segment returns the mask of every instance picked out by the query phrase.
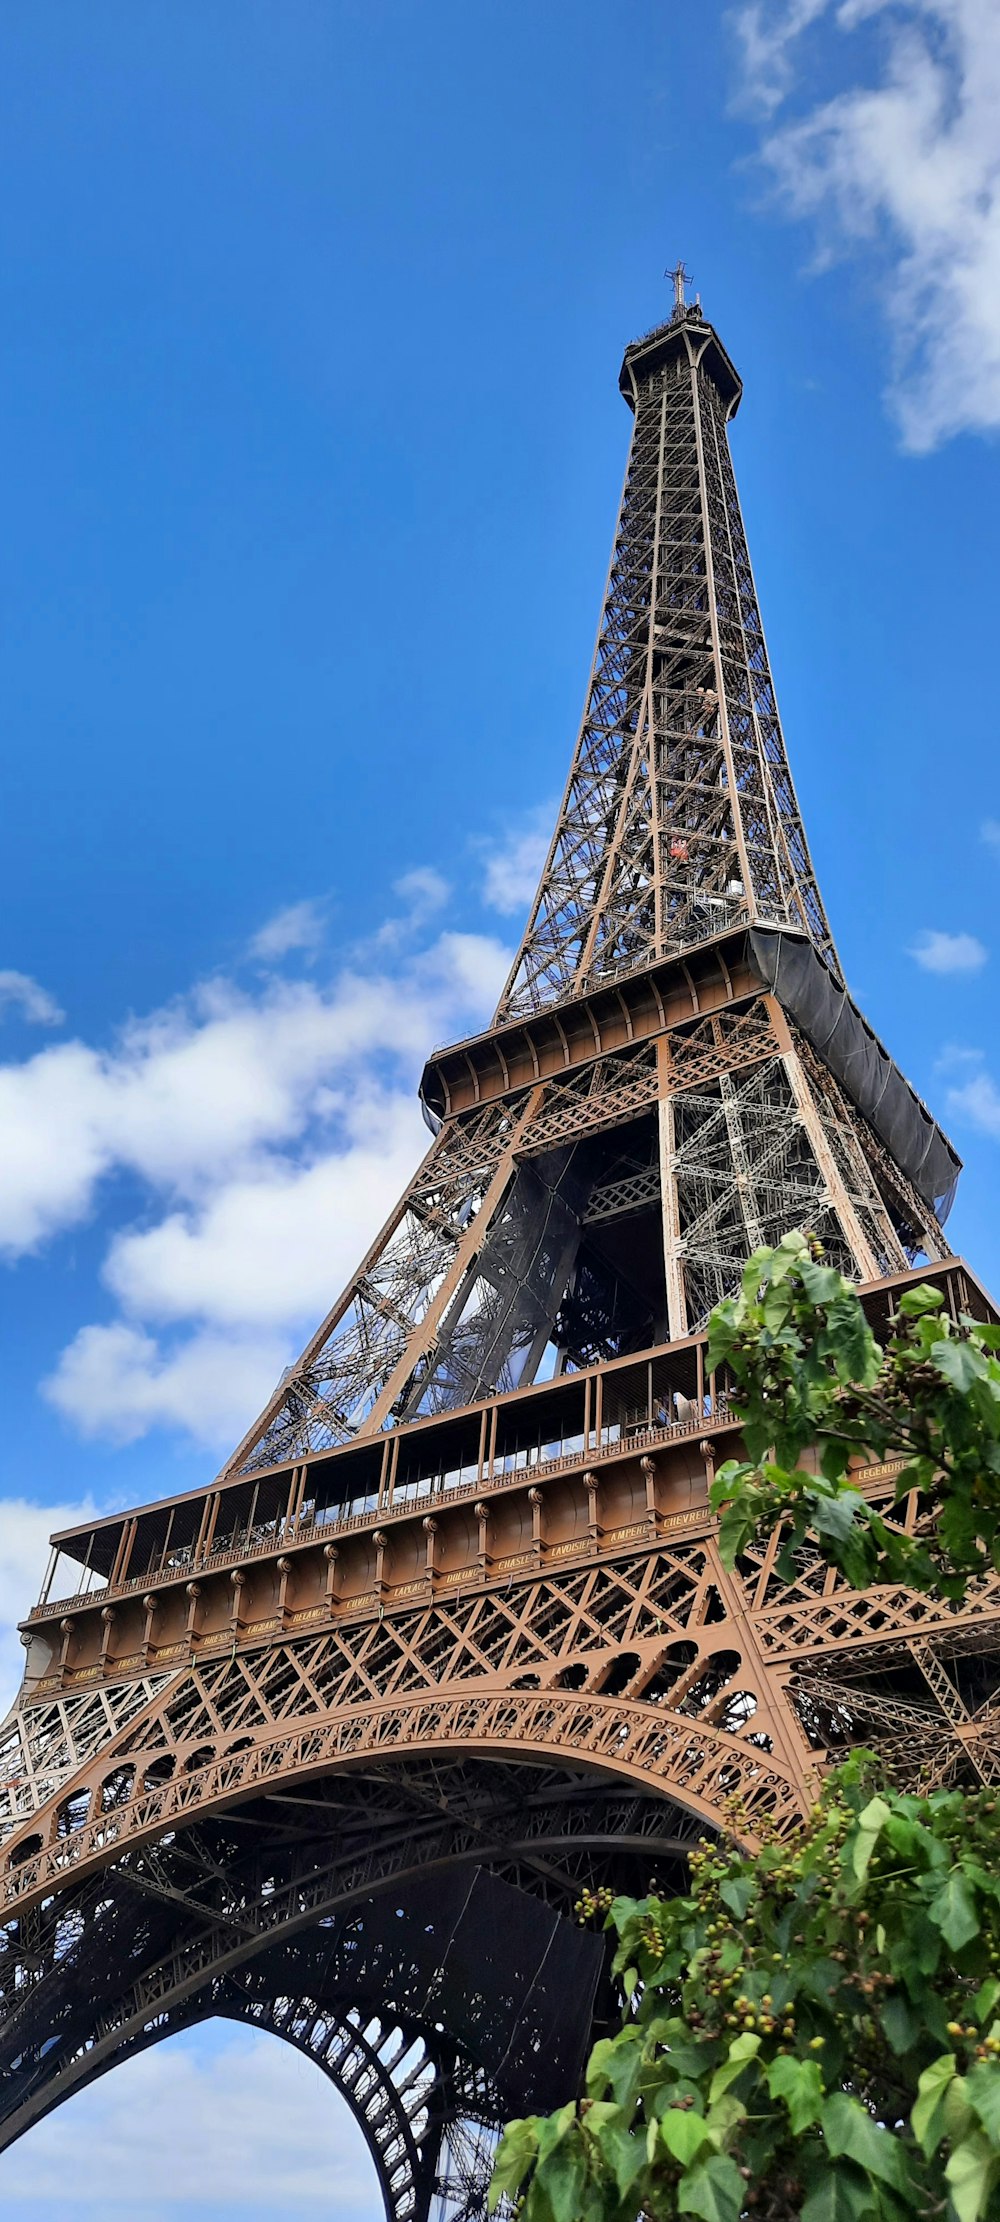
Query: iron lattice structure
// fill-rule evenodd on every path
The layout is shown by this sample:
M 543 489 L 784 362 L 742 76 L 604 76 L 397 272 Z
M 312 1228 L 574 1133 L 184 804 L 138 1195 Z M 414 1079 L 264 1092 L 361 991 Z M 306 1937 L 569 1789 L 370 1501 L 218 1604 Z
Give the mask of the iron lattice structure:
M 906 1783 L 998 1779 L 998 1579 L 982 1582 L 957 1610 L 896 1590 L 856 1595 L 804 1552 L 794 1582 L 778 1580 L 775 1544 L 725 1573 L 707 1503 L 714 1465 L 740 1445 L 726 1381 L 706 1372 L 704 1322 L 757 1247 L 808 1226 L 855 1281 L 877 1330 L 913 1278 L 934 1278 L 953 1312 L 995 1315 L 941 1232 L 959 1161 L 846 992 L 817 888 L 781 736 L 727 440 L 741 385 L 712 327 L 680 299 L 671 321 L 627 350 L 621 384 L 634 413 L 632 447 L 583 726 L 541 887 L 493 1025 L 430 1060 L 421 1087 L 432 1147 L 354 1278 L 218 1478 L 205 1488 L 66 1532 L 24 1632 L 26 1679 L 0 1741 L 0 2143 L 10 2140 L 119 2060 L 215 2013 L 294 2043 L 339 2087 L 365 2131 L 390 2222 L 476 2222 L 499 2122 L 573 2093 L 589 2038 L 614 2009 L 600 1942 L 571 1919 L 582 1886 L 677 1886 L 694 1836 L 727 1824 L 735 1792 L 748 1828 L 795 1829 L 826 1760 L 861 1737 Z M 858 1475 L 875 1495 L 890 1491 L 892 1466 Z

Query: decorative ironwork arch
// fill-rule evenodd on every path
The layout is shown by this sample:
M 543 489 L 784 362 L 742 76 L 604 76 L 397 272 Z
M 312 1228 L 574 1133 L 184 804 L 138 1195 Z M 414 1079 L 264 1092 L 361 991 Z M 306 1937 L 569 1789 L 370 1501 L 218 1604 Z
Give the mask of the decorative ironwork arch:
M 790 1764 L 761 1749 L 758 1743 L 664 1706 L 602 1693 L 500 1689 L 487 1683 L 356 1706 L 303 1726 L 297 1719 L 273 1734 L 223 1739 L 223 1748 L 163 1781 L 153 1772 L 162 1747 L 146 1732 L 126 1731 L 117 1746 L 133 1760 L 130 1792 L 108 1808 L 102 1794 L 108 1771 L 108 1753 L 73 1777 L 7 1848 L 1 1905 L 7 1914 L 40 1901 L 53 1886 L 94 1873 L 168 1830 L 282 1784 L 419 1751 L 491 1756 L 515 1751 L 526 1758 L 592 1766 L 671 1799 L 714 1829 L 724 1800 L 738 1791 L 750 1820 L 758 1810 L 777 1826 L 793 1827 L 805 1809 L 800 1778 Z M 69 1833 L 60 1832 L 60 1814 L 71 1814 Z
M 542 1928 L 525 1961 L 533 1974 L 557 1931 L 565 1967 L 584 1985 L 580 2015 L 585 2029 L 603 1948 L 563 1918 L 584 1881 L 631 1864 L 642 1887 L 653 1867 L 669 1883 L 678 1883 L 699 1823 L 664 1797 L 627 1788 L 593 1772 L 564 1775 L 519 1761 L 504 1767 L 450 1751 L 445 1761 L 425 1754 L 376 1778 L 337 1777 L 315 1789 L 340 1794 L 359 1846 L 334 1841 L 320 1857 L 315 1832 L 274 1857 L 239 1862 L 240 1824 L 251 1841 L 279 1814 L 296 1812 L 296 1798 L 267 1798 L 257 1810 L 218 1815 L 129 1854 L 7 1930 L 0 1974 L 9 2004 L 1 2028 L 7 2107 L 0 2119 L 0 2150 L 107 2068 L 173 2029 L 221 2009 L 217 2001 L 254 1999 L 316 1997 L 344 2018 L 350 2011 L 411 2027 L 421 2018 L 396 1995 L 408 1983 L 407 1934 L 451 1936 L 476 1876 L 495 1876 L 513 1895 L 521 1925 L 529 1890 Z M 122 1938 L 115 1977 L 91 2003 L 77 1981 L 77 1968 L 92 1965 L 97 1935 Z M 466 2118 L 470 2076 L 487 2073 L 466 2043 L 438 2029 L 432 2044 L 450 2044 L 466 2078 L 454 2120 Z M 480 1919 L 471 1932 L 499 1938 L 504 1923 Z M 400 1802 L 396 1778 L 401 1776 L 407 1802 L 393 1831 L 388 1816 Z M 581 1977 L 576 1953 L 597 1954 Z M 392 1937 L 399 1938 L 403 1963 L 391 1962 Z M 505 2108 L 494 2100 L 490 2120 L 499 2125 Z M 358 1928 L 369 1957 L 351 1947 Z

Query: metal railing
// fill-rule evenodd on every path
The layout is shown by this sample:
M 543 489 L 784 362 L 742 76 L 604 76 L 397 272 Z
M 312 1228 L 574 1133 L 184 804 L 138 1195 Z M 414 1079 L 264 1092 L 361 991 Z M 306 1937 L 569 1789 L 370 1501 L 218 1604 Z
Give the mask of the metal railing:
M 429 1487 L 418 1497 L 392 1502 L 353 1513 L 338 1513 L 334 1508 L 278 1526 L 269 1533 L 198 1556 L 193 1549 L 184 1562 L 175 1554 L 172 1563 L 123 1580 L 34 1606 L 30 1618 L 34 1622 L 71 1614 L 80 1608 L 119 1599 L 168 1582 L 188 1580 L 302 1546 L 412 1517 L 427 1504 L 451 1506 L 472 1500 L 487 1490 L 512 1490 L 529 1477 L 534 1481 L 670 1442 L 699 1436 L 729 1421 L 728 1399 L 718 1396 L 712 1413 L 667 1423 L 632 1426 L 615 1422 L 618 1432 L 607 1430 L 608 1440 L 548 1459 L 534 1458 L 513 1470 L 484 1466 L 472 1481 L 449 1487 Z

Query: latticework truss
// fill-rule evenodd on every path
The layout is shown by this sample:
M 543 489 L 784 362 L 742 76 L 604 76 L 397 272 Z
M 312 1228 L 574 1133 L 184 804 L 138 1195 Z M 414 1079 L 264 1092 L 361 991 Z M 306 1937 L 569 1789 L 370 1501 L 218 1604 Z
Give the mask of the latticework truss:
M 947 1247 L 933 1212 L 772 996 L 738 997 L 708 1018 L 664 1029 L 649 1043 L 634 1043 L 446 1121 L 384 1236 L 236 1455 L 232 1470 L 251 1470 L 419 1418 L 467 1406 L 494 1390 L 514 1390 L 536 1379 L 548 1352 L 569 1367 L 699 1329 L 714 1305 L 737 1286 L 747 1255 L 794 1227 L 812 1229 L 841 1269 L 865 1282 L 906 1267 L 918 1254 L 940 1259 Z M 640 1286 L 591 1239 L 600 1224 L 637 1228 L 645 1220 L 662 1255 L 662 1272 Z
M 626 353 L 623 384 L 636 418 L 587 705 L 560 816 L 524 940 L 498 1009 L 497 1021 L 523 1014 L 705 939 L 744 918 L 804 927 L 835 968 L 833 945 L 812 868 L 781 731 L 727 437 L 727 420 L 739 401 L 740 386 L 709 325 L 692 311 Z

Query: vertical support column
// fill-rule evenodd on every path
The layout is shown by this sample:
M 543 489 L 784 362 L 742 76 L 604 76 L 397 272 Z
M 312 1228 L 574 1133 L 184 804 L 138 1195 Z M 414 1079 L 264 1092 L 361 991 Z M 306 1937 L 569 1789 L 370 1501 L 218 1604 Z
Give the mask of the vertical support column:
M 488 1447 L 489 1409 L 484 1406 L 481 1415 L 477 1461 L 477 1481 L 481 1487 L 486 1477 Z
M 765 1233 L 759 1210 L 759 1198 L 755 1187 L 746 1145 L 738 1087 L 730 1072 L 719 1075 L 719 1088 L 729 1145 L 733 1179 L 745 1227 L 746 1256 L 750 1256 L 765 1245 Z
M 196 1581 L 191 1581 L 185 1585 L 185 1594 L 188 1600 L 188 1609 L 186 1619 L 186 1632 L 189 1648 L 192 1652 L 196 1649 L 199 1635 L 199 1604 L 202 1593 L 201 1584 Z
M 149 1592 L 143 1596 L 142 1602 L 145 1615 L 142 1642 L 143 1663 L 148 1665 L 150 1661 L 154 1625 L 159 1600 L 155 1592 Z
M 102 1673 L 106 1670 L 109 1652 L 116 1615 L 113 1607 L 107 1606 L 101 1609 L 101 1621 L 103 1625 L 103 1631 L 99 1662 Z
M 387 1478 L 386 1509 L 391 1508 L 393 1501 L 398 1468 L 401 1435 L 397 1428 L 391 1435 L 391 1450 Z
M 230 1579 L 233 1595 L 230 1619 L 230 1631 L 234 1645 L 241 1631 L 241 1620 L 240 1616 L 241 1594 L 246 1582 L 246 1575 L 242 1570 L 236 1569 L 231 1574 Z
M 663 1247 L 668 1317 L 668 1336 L 671 1341 L 682 1340 L 689 1332 L 683 1264 L 683 1250 L 675 1169 L 676 1148 L 671 1056 L 668 1036 L 662 1036 L 656 1043 L 658 1098 L 659 1153 Z
M 201 1546 L 201 1558 L 208 1558 L 212 1551 L 215 1532 L 221 1506 L 221 1492 L 216 1491 L 208 1501 L 209 1508 L 207 1520 L 204 1525 Z
M 340 1553 L 337 1545 L 330 1543 L 324 1546 L 323 1556 L 326 1563 L 325 1602 L 327 1611 L 332 1614 L 335 1608 L 337 1572 Z
M 827 1190 L 831 1206 L 839 1220 L 846 1242 L 857 1262 L 862 1280 L 874 1280 L 881 1276 L 883 1268 L 873 1253 L 837 1164 L 793 1040 L 786 1016 L 776 997 L 767 996 L 767 1005 L 800 1119 Z M 896 1261 L 901 1267 L 907 1263 L 894 1231 L 890 1229 L 891 1247 L 896 1253 Z
M 544 1491 L 536 1485 L 529 1489 L 528 1496 L 532 1511 L 532 1545 L 534 1560 L 537 1567 L 541 1564 L 544 1546 L 543 1523 Z
M 647 1455 L 641 1458 L 640 1465 L 645 1485 L 646 1507 L 646 1521 L 651 1535 L 655 1537 L 657 1530 L 656 1469 L 654 1460 Z
M 600 1541 L 599 1506 L 599 1483 L 597 1475 L 588 1470 L 583 1477 L 588 1496 L 588 1537 L 591 1548 L 596 1552 Z

